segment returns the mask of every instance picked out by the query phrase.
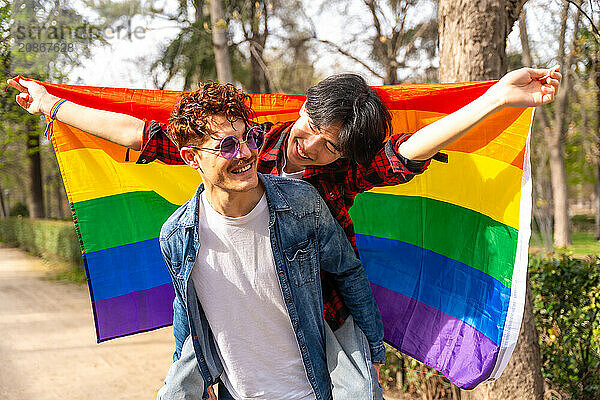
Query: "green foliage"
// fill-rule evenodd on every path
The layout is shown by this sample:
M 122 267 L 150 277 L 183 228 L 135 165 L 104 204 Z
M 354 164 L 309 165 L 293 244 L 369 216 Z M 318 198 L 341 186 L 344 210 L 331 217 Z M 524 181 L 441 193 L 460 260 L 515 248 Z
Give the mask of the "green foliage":
M 209 3 L 202 0 L 193 0 L 190 5 L 187 1 L 181 0 L 177 9 L 170 13 L 161 8 L 157 8 L 158 3 L 135 0 L 116 1 L 112 0 L 85 0 L 84 3 L 99 14 L 104 21 L 104 25 L 125 24 L 136 15 L 169 20 L 180 26 L 181 30 L 175 38 L 161 47 L 158 58 L 152 61 L 149 71 L 155 75 L 155 84 L 161 90 L 176 77 L 182 77 L 184 81 L 183 90 L 196 89 L 199 82 L 217 79 L 213 45 L 212 40 L 210 16 L 204 12 Z M 235 79 L 245 84 L 249 80 L 249 76 L 246 59 L 236 46 L 230 46 L 229 51 L 232 73 Z M 225 22 L 228 26 L 232 15 L 228 11 L 228 2 L 225 2 Z M 167 76 L 159 82 L 158 73 L 163 71 L 167 72 Z M 232 0 L 233 3 L 240 0 Z
M 582 214 L 573 215 L 570 219 L 572 228 L 574 233 L 579 232 L 585 232 L 589 233 L 594 232 L 595 226 L 595 219 L 594 215 Z
M 19 201 L 10 209 L 9 214 L 12 217 L 19 217 L 17 216 L 27 217 L 29 216 L 29 212 L 28 208 L 24 203 Z
M 12 218 L 0 219 L 0 241 L 23 249 L 33 254 L 52 261 L 60 260 L 68 263 L 80 269 L 83 269 L 83 263 L 78 239 L 72 222 L 21 218 L 16 217 Z
M 534 312 L 539 333 L 543 364 L 543 373 L 545 377 L 571 395 L 573 399 L 584 400 L 598 399 L 600 395 L 600 259 L 596 256 L 580 259 L 564 255 L 554 259 L 544 259 L 532 258 L 530 264 L 530 274 L 532 289 L 534 296 Z
M 12 74 L 21 74 L 27 77 L 58 82 L 63 81 L 71 68 L 80 65 L 83 60 L 91 56 L 91 48 L 94 44 L 107 43 L 102 37 L 102 27 L 93 24 L 66 2 L 50 0 L 13 0 L 12 5 L 11 44 Z
M 379 373 L 380 380 L 384 389 L 391 392 L 400 391 L 418 394 L 425 399 L 453 399 L 458 398 L 458 388 L 438 372 L 432 368 L 408 356 L 403 354 L 398 350 L 386 344 L 386 363 L 380 368 Z

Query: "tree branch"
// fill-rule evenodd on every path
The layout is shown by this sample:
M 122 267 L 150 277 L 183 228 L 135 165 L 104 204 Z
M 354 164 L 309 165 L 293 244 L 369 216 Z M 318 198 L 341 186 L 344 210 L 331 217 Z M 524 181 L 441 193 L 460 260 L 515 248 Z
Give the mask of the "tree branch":
M 314 36 L 314 40 L 316 40 L 322 43 L 330 46 L 337 50 L 338 52 L 347 57 L 362 65 L 365 68 L 374 75 L 381 79 L 385 78 L 380 74 L 375 71 L 369 66 L 365 63 L 352 55 L 345 50 L 340 47 L 336 44 L 328 40 L 323 39 L 319 39 L 315 37 Z
M 578 8 L 579 11 L 583 14 L 585 18 L 587 18 L 590 23 L 591 24 L 594 35 L 595 40 L 599 43 L 600 43 L 600 32 L 598 28 L 596 26 L 593 20 L 583 9 L 580 4 L 578 4 L 575 2 L 571 0 L 564 0 Z
M 274 80 L 273 77 L 261 56 L 256 49 L 256 47 L 261 45 L 253 41 L 250 46 L 251 56 L 254 56 L 259 65 L 263 71 L 267 80 L 268 80 L 269 84 L 274 86 L 278 93 L 284 93 L 280 86 L 279 83 Z M 264 52 L 264 47 L 263 50 Z

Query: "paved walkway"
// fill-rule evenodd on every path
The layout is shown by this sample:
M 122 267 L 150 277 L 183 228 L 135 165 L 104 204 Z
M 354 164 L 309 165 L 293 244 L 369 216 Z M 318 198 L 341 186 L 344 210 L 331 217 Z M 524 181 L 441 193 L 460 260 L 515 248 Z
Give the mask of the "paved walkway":
M 0 247 L 0 399 L 13 400 L 33 400 L 74 399 L 79 400 L 112 399 L 154 399 L 171 362 L 173 343 L 172 329 L 168 328 L 109 341 L 101 344 L 96 343 L 90 300 L 86 286 L 45 279 L 50 274 L 43 262 L 16 249 Z

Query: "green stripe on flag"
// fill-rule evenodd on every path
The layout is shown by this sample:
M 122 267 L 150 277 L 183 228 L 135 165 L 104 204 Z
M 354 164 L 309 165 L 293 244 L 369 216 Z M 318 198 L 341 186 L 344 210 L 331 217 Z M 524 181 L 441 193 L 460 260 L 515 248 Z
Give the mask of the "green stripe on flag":
M 158 237 L 162 225 L 167 219 L 179 206 L 172 204 L 153 191 L 139 191 L 98 198 L 81 202 L 75 203 L 74 207 L 86 253 L 102 250 L 113 247 L 133 243 Z
M 516 250 L 518 231 L 477 212 L 452 204 L 423 197 L 368 193 L 364 193 L 356 197 L 355 204 L 350 211 L 355 227 L 355 233 L 397 240 L 419 246 L 463 263 L 490 275 L 507 287 L 511 286 Z

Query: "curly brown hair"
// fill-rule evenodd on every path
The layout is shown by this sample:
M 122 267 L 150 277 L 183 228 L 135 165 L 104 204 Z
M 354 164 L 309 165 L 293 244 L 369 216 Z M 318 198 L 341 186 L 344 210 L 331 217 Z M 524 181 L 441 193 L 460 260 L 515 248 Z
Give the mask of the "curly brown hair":
M 232 124 L 238 120 L 242 120 L 247 126 L 252 115 L 251 106 L 251 97 L 234 86 L 230 83 L 224 84 L 212 81 L 207 81 L 199 85 L 198 89 L 190 93 L 184 93 L 171 112 L 167 130 L 169 138 L 180 148 L 189 144 L 195 139 L 201 139 L 214 133 L 207 126 L 209 117 L 215 115 L 223 115 Z

